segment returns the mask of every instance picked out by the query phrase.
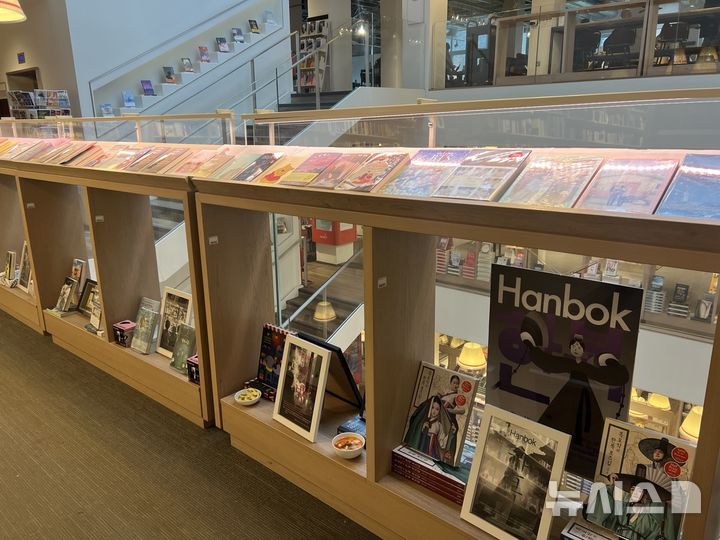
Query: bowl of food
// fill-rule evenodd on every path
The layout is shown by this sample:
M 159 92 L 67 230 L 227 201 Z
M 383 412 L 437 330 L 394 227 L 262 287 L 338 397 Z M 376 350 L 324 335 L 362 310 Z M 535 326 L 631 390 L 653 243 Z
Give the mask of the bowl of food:
M 334 437 L 332 441 L 332 445 L 336 455 L 345 459 L 354 459 L 360 455 L 365 445 L 365 439 L 361 434 L 350 432 L 342 433 Z
M 244 406 L 248 406 L 253 405 L 259 401 L 261 397 L 261 391 L 257 389 L 253 388 L 245 388 L 235 393 L 234 398 L 237 403 Z

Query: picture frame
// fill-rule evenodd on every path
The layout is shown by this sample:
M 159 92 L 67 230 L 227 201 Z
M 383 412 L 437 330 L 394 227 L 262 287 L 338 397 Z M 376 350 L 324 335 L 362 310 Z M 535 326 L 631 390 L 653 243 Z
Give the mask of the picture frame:
M 92 315 L 92 303 L 96 301 L 96 296 L 99 295 L 99 290 L 98 283 L 94 280 L 90 279 L 86 279 L 84 286 L 83 286 L 78 305 L 78 311 L 83 314 L 89 317 Z
M 193 73 L 194 71 L 194 67 L 192 62 L 190 58 L 184 57 L 182 58 L 181 59 L 181 63 L 183 70 L 183 72 L 188 73 Z
M 58 312 L 65 312 L 69 311 L 72 304 L 72 299 L 78 286 L 78 281 L 71 277 L 66 277 L 60 291 L 57 303 L 54 309 Z
M 552 509 L 546 506 L 550 481 L 560 483 L 571 440 L 569 435 L 491 405 L 486 405 L 484 412 L 461 512 L 461 518 L 501 540 L 534 540 L 548 537 L 552 518 Z M 513 498 L 498 506 L 498 500 L 512 490 Z M 509 532 L 507 527 L 502 527 L 512 518 L 517 536 Z M 506 462 L 498 458 L 509 450 L 512 457 Z M 519 532 L 524 514 L 528 515 L 525 530 Z M 495 512 L 498 507 L 504 508 L 499 516 Z M 523 471 L 522 477 L 516 473 L 517 469 Z M 538 513 L 542 518 L 537 520 Z
M 172 359 L 174 347 L 177 341 L 180 324 L 192 325 L 193 315 L 192 295 L 183 291 L 168 287 L 164 287 L 160 315 L 160 325 L 157 349 L 157 352 Z
M 288 335 L 286 339 L 273 414 L 273 419 L 313 443 L 316 441 L 323 405 L 331 353 L 328 349 L 316 345 L 294 335 Z
M 29 294 L 31 277 L 32 275 L 29 248 L 27 241 L 24 241 L 21 253 L 20 264 L 20 270 L 17 287 L 22 291 Z
M 260 34 L 260 28 L 256 19 L 249 19 L 248 21 L 251 33 Z
M 9 284 L 13 282 L 15 278 L 16 268 L 16 251 L 7 251 L 6 256 L 4 268 L 4 275 L 5 281 Z

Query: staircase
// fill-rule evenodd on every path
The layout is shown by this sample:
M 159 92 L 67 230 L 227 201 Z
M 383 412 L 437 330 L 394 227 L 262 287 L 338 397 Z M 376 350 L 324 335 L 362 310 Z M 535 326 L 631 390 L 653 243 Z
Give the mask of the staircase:
M 315 302 L 310 305 L 300 312 L 289 324 L 289 328 L 294 331 L 301 331 L 319 337 L 326 338 L 332 335 L 344 322 L 357 307 L 359 302 L 351 302 L 328 296 L 327 299 L 332 305 L 337 315 L 334 320 L 326 322 L 316 321 L 313 317 L 316 303 L 322 300 L 322 297 L 318 297 Z M 283 320 L 286 320 L 297 311 L 309 298 L 316 291 L 306 287 L 302 287 L 298 292 L 298 296 L 291 300 L 287 300 L 286 307 L 282 312 Z
M 184 211 L 182 203 L 180 200 L 157 197 L 153 197 L 151 200 L 152 218 L 155 241 L 159 240 L 184 221 Z

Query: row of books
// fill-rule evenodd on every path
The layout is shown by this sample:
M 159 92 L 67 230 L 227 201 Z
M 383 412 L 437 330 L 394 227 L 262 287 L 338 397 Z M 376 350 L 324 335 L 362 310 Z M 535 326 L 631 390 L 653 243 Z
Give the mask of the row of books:
M 543 207 L 574 208 L 641 214 L 652 214 L 713 219 L 720 219 L 720 154 L 686 154 L 683 160 L 650 158 L 608 159 L 591 155 L 535 155 L 527 149 L 479 149 L 364 151 L 325 151 L 308 153 L 308 149 L 295 147 L 246 147 L 230 145 L 197 149 L 190 146 L 75 142 L 67 140 L 0 139 L 0 158 L 139 172 L 176 174 L 236 181 L 302 187 L 370 192 L 399 196 L 453 198 Z M 52 155 L 47 149 L 59 146 Z
M 18 91 L 16 90 L 8 91 L 9 106 L 13 109 L 66 109 L 70 108 L 69 96 L 67 90 L 58 90 L 36 89 L 32 91 Z

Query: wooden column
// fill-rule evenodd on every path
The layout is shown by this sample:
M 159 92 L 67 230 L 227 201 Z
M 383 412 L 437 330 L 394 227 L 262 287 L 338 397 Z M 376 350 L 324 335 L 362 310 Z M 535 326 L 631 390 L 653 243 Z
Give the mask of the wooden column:
M 0 254 L 4 267 L 5 255 L 7 251 L 16 251 L 18 263 L 20 258 L 24 239 L 23 222 L 21 212 L 21 208 L 18 196 L 15 177 L 7 175 L 0 174 L 0 216 L 2 216 L 2 225 L 0 228 Z

